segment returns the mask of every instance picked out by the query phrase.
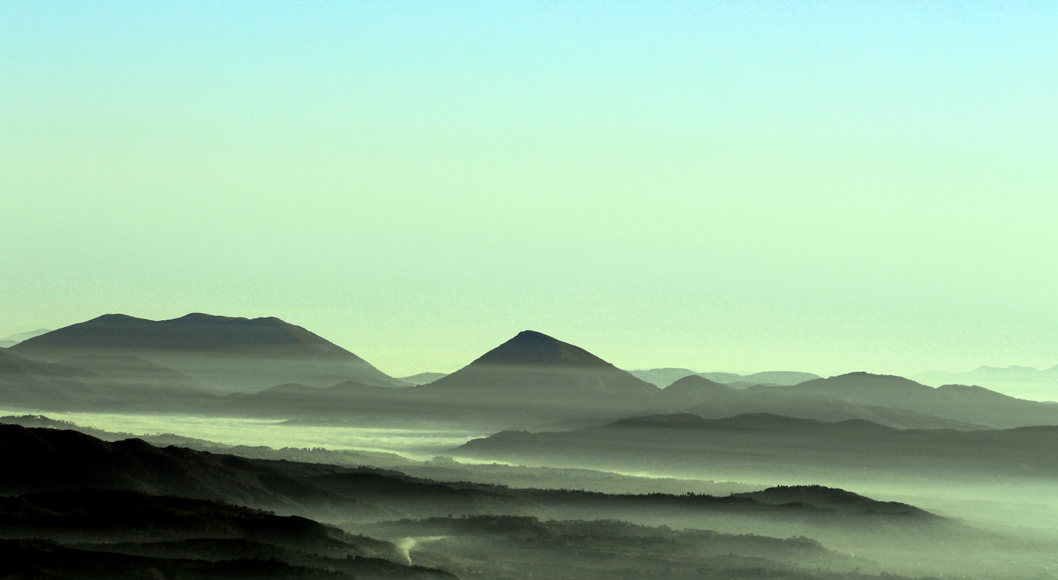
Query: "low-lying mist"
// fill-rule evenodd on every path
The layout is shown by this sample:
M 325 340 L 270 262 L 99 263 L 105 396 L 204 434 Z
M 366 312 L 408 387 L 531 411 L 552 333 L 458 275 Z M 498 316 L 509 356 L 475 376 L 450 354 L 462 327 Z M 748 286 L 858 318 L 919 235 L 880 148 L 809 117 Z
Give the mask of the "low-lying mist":
M 170 434 L 229 445 L 257 445 L 275 448 L 319 448 L 331 450 L 357 450 L 396 453 L 412 458 L 427 459 L 475 438 L 486 436 L 488 432 L 463 430 L 458 424 L 447 425 L 447 429 L 413 429 L 342 426 L 302 422 L 239 417 L 207 417 L 191 415 L 157 414 L 83 413 L 41 412 L 53 419 L 110 432 L 131 434 L 137 436 Z M 25 414 L 25 410 L 0 409 L 0 415 L 15 416 Z

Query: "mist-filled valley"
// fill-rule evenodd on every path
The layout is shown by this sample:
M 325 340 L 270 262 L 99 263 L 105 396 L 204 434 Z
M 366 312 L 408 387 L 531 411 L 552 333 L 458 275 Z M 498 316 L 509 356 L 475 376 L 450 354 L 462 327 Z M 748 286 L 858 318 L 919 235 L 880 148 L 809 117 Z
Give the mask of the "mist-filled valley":
M 0 580 L 397 580 L 1058 580 L 1058 274 L 1053 266 L 1058 224 L 1058 2 L 491 1 L 89 2 L 36 1 L 0 3 L 0 504 Z
M 246 319 L 194 314 L 161 323 L 112 314 L 28 338 L 0 351 L 0 531 L 7 577 L 28 578 L 316 578 L 879 578 L 883 577 L 1046 578 L 1058 576 L 1058 405 L 1012 397 L 974 385 L 927 386 L 902 377 L 857 373 L 824 378 L 808 372 L 696 373 L 682 369 L 625 372 L 584 349 L 538 332 L 524 331 L 452 373 L 399 380 L 309 331 L 274 318 Z

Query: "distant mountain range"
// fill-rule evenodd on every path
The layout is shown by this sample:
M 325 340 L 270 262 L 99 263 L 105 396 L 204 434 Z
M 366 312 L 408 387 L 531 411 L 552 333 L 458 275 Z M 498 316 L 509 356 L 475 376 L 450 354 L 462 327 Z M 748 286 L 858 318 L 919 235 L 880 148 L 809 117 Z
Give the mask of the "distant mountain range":
M 398 379 L 412 385 L 421 385 L 433 382 L 447 375 L 446 373 L 427 372 L 405 377 L 401 377 Z
M 1003 368 L 983 366 L 965 373 L 952 373 L 936 371 L 914 375 L 915 380 L 933 386 L 940 386 L 948 384 L 960 384 L 977 385 L 1012 393 L 1017 393 L 1040 400 L 1058 401 L 1058 365 L 1043 370 L 1024 366 L 1011 366 Z
M 76 366 L 84 364 L 85 357 L 93 357 L 93 371 L 106 372 L 107 361 L 112 361 L 119 367 L 127 367 L 132 357 L 173 370 L 195 380 L 206 389 L 228 391 L 254 391 L 285 382 L 296 381 L 312 385 L 329 386 L 350 379 L 365 384 L 391 387 L 410 385 L 383 373 L 358 356 L 302 328 L 275 318 L 258 318 L 252 319 L 193 314 L 170 320 L 154 321 L 117 314 L 110 314 L 27 339 L 7 349 L 11 354 L 38 361 Z
M 758 386 L 747 388 L 744 392 L 761 400 L 795 406 L 798 401 L 836 401 L 863 406 L 869 409 L 892 409 L 965 423 L 964 427 L 975 425 L 997 428 L 1009 428 L 1022 426 L 1058 424 L 1058 408 L 1049 404 L 1019 399 L 980 387 L 960 385 L 949 385 L 933 388 L 902 377 L 857 372 L 824 379 L 818 379 L 787 387 Z
M 680 368 L 660 368 L 656 369 L 628 371 L 633 375 L 660 388 L 664 388 L 680 379 L 689 376 L 700 376 L 717 383 L 733 385 L 739 387 L 762 384 L 785 386 L 795 385 L 806 381 L 821 378 L 817 375 L 809 373 L 786 371 L 770 371 L 744 375 L 732 373 L 713 372 L 697 373 L 688 369 Z
M 80 410 L 243 415 L 285 418 L 355 421 L 365 424 L 421 422 L 474 424 L 489 428 L 557 429 L 604 424 L 615 418 L 682 411 L 713 419 L 758 412 L 824 421 L 865 420 L 895 428 L 965 430 L 1058 424 L 1058 405 L 1017 399 L 979 387 L 950 385 L 934 388 L 901 377 L 854 373 L 823 379 L 807 373 L 777 372 L 718 377 L 743 379 L 734 385 L 707 378 L 708 373 L 686 375 L 660 389 L 579 347 L 535 331 L 525 330 L 452 374 L 409 377 L 420 385 L 386 376 L 364 360 L 306 330 L 274 318 L 244 319 L 193 314 L 172 320 L 157 322 L 113 314 L 37 336 L 0 352 L 0 405 L 41 410 Z M 683 373 L 682 369 L 654 369 L 668 378 Z
M 750 413 L 765 413 L 832 422 L 853 419 L 864 420 L 896 428 L 971 430 L 985 428 L 1005 428 L 1033 425 L 1058 425 L 1058 406 L 1013 398 L 983 388 L 951 385 L 939 388 L 932 388 L 901 377 L 863 373 L 850 373 L 825 379 L 817 379 L 791 386 L 752 386 L 741 390 L 694 375 L 683 378 L 661 391 L 652 408 L 659 412 L 686 411 L 710 418 L 721 418 Z
M 603 426 L 563 432 L 529 433 L 509 430 L 469 442 L 450 452 L 456 457 L 514 462 L 527 465 L 577 466 L 624 471 L 633 470 L 677 477 L 705 477 L 743 481 L 820 481 L 838 485 L 895 484 L 914 486 L 937 482 L 1008 482 L 1021 478 L 1028 480 L 1050 480 L 1058 475 L 1058 426 L 968 431 L 936 430 L 900 430 L 861 420 L 826 422 L 760 413 L 711 420 L 688 412 L 626 418 Z
M 7 348 L 25 340 L 50 332 L 48 329 L 40 329 L 36 330 L 7 336 L 0 338 L 0 348 Z
M 805 373 L 775 372 L 740 375 L 661 369 L 628 373 L 582 348 L 536 331 L 524 330 L 451 374 L 427 373 L 398 380 L 309 331 L 274 318 L 246 319 L 195 314 L 159 322 L 113 314 L 40 335 L 0 350 L 0 408 L 268 417 L 299 425 L 334 424 L 367 427 L 488 429 L 494 434 L 441 453 L 476 460 L 463 465 L 446 456 L 405 465 L 397 454 L 322 449 L 270 449 L 253 440 L 236 448 L 166 433 L 146 441 L 100 430 L 62 430 L 72 425 L 33 415 L 0 420 L 0 577 L 61 578 L 416 578 L 737 578 L 832 579 L 931 575 L 1004 577 L 1012 564 L 1036 576 L 1053 563 L 1053 539 L 975 528 L 905 503 L 875 500 L 841 488 L 869 486 L 879 493 L 923 494 L 983 490 L 984 503 L 1013 506 L 1023 489 L 1048 489 L 1058 475 L 1058 405 L 1018 399 L 981 387 L 947 384 L 936 388 L 899 376 L 854 373 L 825 378 Z M 667 478 L 663 488 L 647 482 L 659 476 L 709 479 L 710 490 Z M 1050 371 L 994 369 L 999 375 Z M 640 473 L 634 483 L 618 473 Z M 365 466 L 368 456 L 387 463 Z
M 691 374 L 661 390 L 637 379 L 584 350 L 539 333 L 526 331 L 456 372 L 426 385 L 394 390 L 348 382 L 326 389 L 293 384 L 238 398 L 238 406 L 253 413 L 271 415 L 324 416 L 400 416 L 408 420 L 461 421 L 533 429 L 550 422 L 558 429 L 603 424 L 615 417 L 684 411 L 713 419 L 751 413 L 764 413 L 831 422 L 856 419 L 896 428 L 969 430 L 1040 425 L 1058 425 L 1058 406 L 1013 398 L 980 387 L 952 386 L 933 388 L 900 377 L 854 373 L 787 386 L 758 385 L 740 389 Z
M 530 426 L 557 420 L 582 417 L 604 418 L 648 408 L 658 389 L 582 349 L 538 332 L 524 331 L 455 372 L 427 384 L 400 389 L 385 389 L 348 381 L 328 388 L 317 388 L 296 384 L 287 384 L 259 393 L 231 397 L 231 406 L 258 414 L 356 418 L 365 422 L 375 417 L 400 417 L 407 420 L 487 425 L 489 429 L 504 426 Z

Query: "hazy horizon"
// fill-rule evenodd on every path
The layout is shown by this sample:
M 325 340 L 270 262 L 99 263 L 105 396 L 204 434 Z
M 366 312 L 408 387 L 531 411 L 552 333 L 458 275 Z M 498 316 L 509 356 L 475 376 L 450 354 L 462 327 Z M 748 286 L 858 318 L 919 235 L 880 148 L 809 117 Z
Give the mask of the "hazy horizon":
M 938 387 L 945 384 L 962 384 L 983 386 L 991 390 L 1011 396 L 1030 400 L 1043 401 L 1055 401 L 1056 383 L 1046 374 L 1028 378 L 1016 374 L 1009 376 L 973 375 L 967 372 L 950 372 L 940 371 L 921 373 L 907 373 L 903 374 L 891 371 L 884 371 L 871 374 L 904 376 L 911 379 L 933 387 Z M 652 367 L 639 369 L 615 364 L 617 368 L 632 372 L 653 370 L 658 371 L 668 368 L 673 369 L 679 368 L 707 375 L 711 373 L 751 375 L 756 373 L 789 371 L 814 374 L 814 370 L 801 368 L 769 369 L 734 372 L 728 369 L 694 369 L 687 366 L 676 365 L 668 367 Z M 453 369 L 444 371 L 440 374 L 449 374 L 464 367 L 477 359 L 487 351 L 489 351 L 513 338 L 507 337 L 475 354 L 469 359 Z M 264 388 L 277 385 L 284 381 L 276 375 L 271 384 L 262 383 L 252 386 L 243 385 L 239 390 L 243 390 L 247 392 L 255 392 Z M 649 378 L 645 375 L 639 375 L 641 379 L 656 383 L 658 387 L 663 389 L 674 379 L 669 377 L 666 381 L 660 374 L 655 378 Z M 0 338 L 17 338 L 21 340 L 27 340 L 44 330 L 45 334 L 51 330 L 39 329 L 35 332 L 29 332 Z M 846 371 L 831 373 L 818 373 L 822 378 L 838 376 L 856 372 L 864 372 L 863 369 L 851 369 Z M 1012 366 L 1008 368 L 1001 368 L 998 370 L 1022 371 L 1032 368 L 1023 366 Z M 390 373 L 389 376 L 398 378 L 414 376 L 415 373 L 407 374 Z M 972 369 L 967 369 L 980 371 L 997 368 L 985 365 Z M 573 346 L 584 348 L 589 351 L 594 349 L 589 345 L 578 345 Z M 176 359 L 170 360 L 166 359 L 162 364 L 175 364 Z M 729 382 L 735 379 L 728 379 L 716 378 L 722 382 Z M 320 336 L 324 341 L 329 339 L 325 336 Z M 562 341 L 562 337 L 550 337 Z M 424 375 L 435 371 L 423 371 Z M 1031 370 L 1050 370 L 1048 368 Z M 171 319 L 164 322 L 171 322 L 176 319 Z M 187 315 L 176 318 L 184 319 Z M 254 317 L 261 319 L 270 317 Z M 385 373 L 387 369 L 379 369 Z M 309 333 L 314 329 L 308 328 Z M 240 372 L 247 372 L 246 368 Z M 16 354 L 23 355 L 22 351 Z M 366 361 L 373 364 L 373 361 Z M 614 363 L 608 360 L 606 362 Z
M 0 81 L 6 100 L 0 115 L 0 189 L 9 200 L 0 222 L 9 250 L 0 255 L 0 336 L 60 327 L 112 312 L 163 320 L 194 312 L 246 317 L 275 316 L 309 329 L 395 376 L 452 371 L 522 330 L 534 329 L 579 345 L 624 369 L 671 367 L 742 373 L 790 369 L 828 375 L 857 371 L 903 375 L 1017 365 L 1048 368 L 1058 364 L 1053 248 L 1058 247 L 1056 76 L 1058 7 L 1039 3 L 621 3 L 390 3 L 238 5 L 108 3 L 88 6 L 36 1 L 7 7 L 0 28 Z
M 1058 275 L 1053 264 L 1058 235 L 1058 2 L 676 0 L 293 2 L 38 2 L 5 2 L 0 13 L 0 529 L 0 576 L 547 580 L 631 578 L 1044 578 L 1058 572 Z

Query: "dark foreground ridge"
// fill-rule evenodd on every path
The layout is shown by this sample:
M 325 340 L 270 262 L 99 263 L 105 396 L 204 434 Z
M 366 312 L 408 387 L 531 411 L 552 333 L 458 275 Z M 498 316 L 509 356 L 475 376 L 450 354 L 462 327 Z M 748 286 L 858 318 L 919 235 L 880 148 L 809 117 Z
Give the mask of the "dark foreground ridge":
M 391 543 L 353 534 L 300 517 L 280 517 L 266 512 L 220 502 L 110 490 L 72 490 L 29 494 L 17 497 L 0 498 L 0 547 L 4 571 L 15 571 L 18 578 L 72 577 L 77 578 L 157 578 L 159 573 L 172 578 L 454 578 L 443 571 L 404 565 L 401 551 Z
M 732 494 L 738 497 L 747 497 L 766 504 L 791 506 L 806 505 L 856 513 L 875 513 L 898 514 L 921 517 L 930 517 L 929 513 L 913 506 L 898 502 L 880 502 L 852 492 L 841 489 L 816 485 L 806 486 L 776 486 L 761 491 Z
M 758 501 L 752 497 L 660 494 L 628 495 L 540 489 L 514 489 L 496 485 L 436 482 L 381 469 L 261 460 L 209 453 L 173 446 L 159 448 L 135 438 L 110 443 L 76 431 L 26 427 L 0 423 L 0 463 L 8 467 L 0 478 L 0 493 L 8 495 L 80 489 L 124 490 L 229 502 L 283 513 L 322 517 L 341 510 L 347 519 L 372 520 L 399 517 L 427 517 L 452 513 L 550 515 L 554 509 L 573 510 L 580 516 L 590 516 L 594 510 L 690 509 L 704 512 L 737 513 L 765 519 L 776 510 L 772 502 Z M 817 509 L 804 511 L 804 518 L 823 521 L 832 516 L 842 521 L 849 510 L 833 510 L 830 506 L 807 503 Z M 936 517 L 922 511 L 919 515 L 927 519 Z M 796 515 L 783 509 L 784 519 Z
M 0 424 L 0 495 L 0 535 L 7 560 L 25 568 L 89 579 L 106 566 L 163 571 L 163 577 L 226 577 L 227 570 L 260 571 L 259 578 L 288 577 L 426 578 L 456 576 L 526 580 L 560 577 L 610 578 L 615 576 L 689 578 L 737 569 L 741 577 L 761 567 L 786 578 L 837 578 L 856 569 L 880 571 L 877 563 L 846 555 L 868 546 L 884 550 L 969 550 L 1008 541 L 904 504 L 878 501 L 836 488 L 794 486 L 726 496 L 694 494 L 611 494 L 557 489 L 518 489 L 497 485 L 433 481 L 390 470 L 255 459 L 197 451 L 175 446 L 160 448 L 134 438 L 110 443 L 73 431 Z M 312 520 L 340 523 L 342 530 Z

